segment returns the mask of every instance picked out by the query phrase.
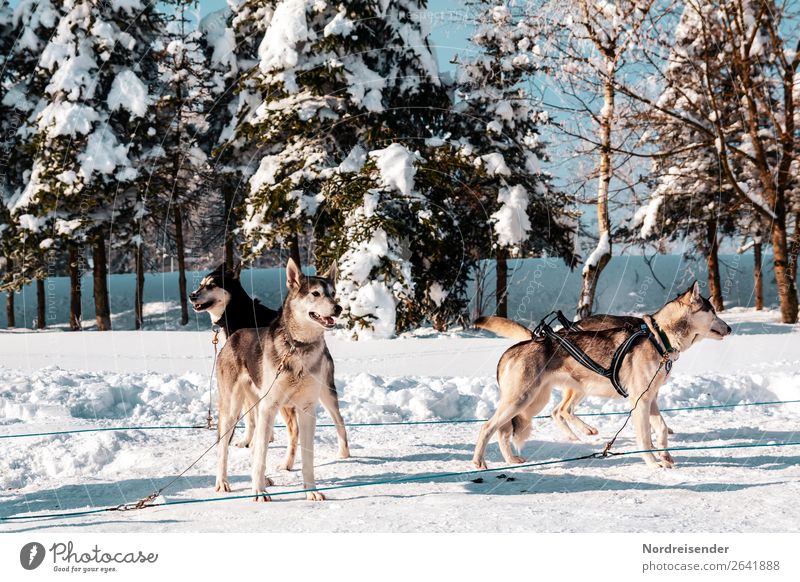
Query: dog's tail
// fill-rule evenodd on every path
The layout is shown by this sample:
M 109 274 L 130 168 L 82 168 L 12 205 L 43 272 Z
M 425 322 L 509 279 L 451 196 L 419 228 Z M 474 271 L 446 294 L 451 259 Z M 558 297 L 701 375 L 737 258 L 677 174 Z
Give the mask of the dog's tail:
M 512 440 L 518 451 L 521 451 L 524 444 L 526 442 L 532 431 L 532 420 L 519 415 L 512 418 L 511 422 L 512 428 Z
M 501 336 L 523 341 L 530 340 L 533 338 L 531 330 L 518 323 L 506 318 L 495 316 L 482 316 L 475 320 L 474 325 L 478 328 L 485 329 Z

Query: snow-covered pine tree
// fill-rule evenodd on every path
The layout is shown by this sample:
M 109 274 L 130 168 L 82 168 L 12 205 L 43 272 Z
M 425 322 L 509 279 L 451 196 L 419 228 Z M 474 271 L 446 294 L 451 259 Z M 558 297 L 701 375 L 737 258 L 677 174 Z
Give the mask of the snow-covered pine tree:
M 99 330 L 111 329 L 107 281 L 108 259 L 106 243 L 118 218 L 122 234 L 126 232 L 126 217 L 134 215 L 138 200 L 138 164 L 147 141 L 156 131 L 146 119 L 152 104 L 151 88 L 155 85 L 154 68 L 147 57 L 161 22 L 153 6 L 137 0 L 63 0 L 60 17 L 54 33 L 41 52 L 36 74 L 48 79 L 35 118 L 35 154 L 33 168 L 26 186 L 12 201 L 11 208 L 16 213 L 19 227 L 32 232 L 45 230 L 66 243 L 86 241 L 92 247 L 96 320 Z
M 211 172 L 208 178 L 208 196 L 222 198 L 210 206 L 219 210 L 217 216 L 211 215 L 208 226 L 210 232 L 220 234 L 224 241 L 225 264 L 230 268 L 234 267 L 240 209 L 247 184 L 241 177 L 252 172 L 247 166 L 254 154 L 251 150 L 254 144 L 250 141 L 236 137 L 236 128 L 240 121 L 249 117 L 262 101 L 257 81 L 251 75 L 258 63 L 258 47 L 271 18 L 274 2 L 267 0 L 229 0 L 228 7 L 209 14 L 200 22 L 203 48 L 210 76 L 209 87 L 212 100 L 207 117 L 208 129 L 204 135 L 201 146 L 208 156 Z
M 167 22 L 156 53 L 161 91 L 155 102 L 157 117 L 155 124 L 160 134 L 158 145 L 149 151 L 148 206 L 163 229 L 164 239 L 160 244 L 166 250 L 166 233 L 172 232 L 177 260 L 181 311 L 180 324 L 188 324 L 188 314 L 186 272 L 186 246 L 188 219 L 196 206 L 210 202 L 199 192 L 208 174 L 207 155 L 200 146 L 203 134 L 207 131 L 206 116 L 210 107 L 209 74 L 203 48 L 202 35 L 191 18 L 197 7 L 197 0 L 169 0 L 170 11 L 164 16 Z M 137 260 L 139 280 L 143 280 L 144 258 Z M 137 302 L 141 310 L 141 291 L 137 296 Z
M 14 326 L 14 294 L 22 285 L 35 280 L 37 292 L 37 325 L 44 328 L 46 318 L 44 290 L 45 263 L 53 264 L 53 240 L 48 233 L 41 229 L 32 215 L 21 215 L 19 223 L 12 209 L 13 203 L 25 187 L 31 173 L 34 144 L 29 120 L 35 115 L 47 78 L 35 73 L 40 53 L 54 29 L 59 17 L 58 7 L 48 0 L 40 2 L 21 0 L 11 11 L 7 5 L 4 10 L 3 56 L 1 106 L 3 110 L 0 125 L 3 134 L 2 185 L 3 208 L 0 217 L 4 224 L 2 238 L 3 255 L 6 259 L 6 273 L 3 286 L 7 291 L 7 314 L 9 326 Z
M 476 31 L 470 40 L 475 49 L 459 62 L 456 82 L 457 102 L 454 107 L 456 136 L 461 142 L 460 154 L 470 160 L 478 170 L 470 186 L 489 215 L 486 230 L 490 235 L 486 249 L 491 248 L 497 260 L 497 314 L 507 316 L 506 260 L 509 255 L 527 254 L 531 255 L 552 254 L 572 262 L 574 217 L 568 209 L 570 200 L 552 187 L 550 176 L 542 170 L 541 164 L 546 158 L 545 145 L 540 138 L 540 126 L 548 121 L 548 115 L 535 107 L 533 96 L 525 89 L 525 81 L 541 67 L 536 40 L 537 30 L 531 27 L 526 18 L 512 13 L 513 3 L 500 0 L 485 0 L 474 3 L 478 11 Z
M 417 1 L 378 2 L 370 0 L 334 6 L 312 1 L 286 0 L 269 4 L 275 9 L 259 49 L 259 68 L 253 79 L 258 83 L 263 101 L 238 127 L 238 139 L 261 145 L 258 168 L 249 181 L 250 188 L 244 207 L 245 256 L 254 256 L 278 242 L 297 254 L 295 240 L 314 223 L 316 264 L 323 265 L 340 258 L 340 298 L 356 334 L 390 335 L 417 322 L 424 309 L 416 297 L 441 306 L 447 295 L 447 281 L 434 281 L 436 268 L 424 273 L 421 257 L 411 248 L 424 220 L 430 205 L 425 199 L 426 186 L 412 176 L 424 158 L 417 150 L 427 147 L 419 137 L 432 136 L 431 112 L 446 106 L 447 99 L 427 37 L 423 20 L 418 18 L 426 3 Z M 378 240 L 369 264 L 358 265 L 365 244 Z M 389 176 L 397 172 L 405 176 L 400 186 Z
M 13 21 L 13 12 L 7 0 L 0 2 L 0 69 L 3 73 L 0 79 L 0 135 L 2 139 L 0 146 L 0 206 L 0 249 L 3 271 L 1 288 L 6 294 L 7 327 L 15 327 L 14 300 L 13 259 L 10 257 L 13 251 L 15 240 L 13 229 L 13 222 L 7 204 L 15 187 L 15 182 L 11 177 L 9 170 L 9 163 L 17 145 L 16 131 L 21 118 L 13 104 L 7 97 L 9 91 L 14 82 L 10 75 L 12 55 L 16 37 Z

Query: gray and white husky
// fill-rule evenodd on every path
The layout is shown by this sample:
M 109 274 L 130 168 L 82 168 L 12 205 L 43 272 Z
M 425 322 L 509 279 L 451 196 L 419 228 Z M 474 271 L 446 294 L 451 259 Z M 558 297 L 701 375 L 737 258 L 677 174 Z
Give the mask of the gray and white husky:
M 248 328 L 266 328 L 278 317 L 279 312 L 269 308 L 249 296 L 240 281 L 240 264 L 231 270 L 222 265 L 201 279 L 197 289 L 188 296 L 195 312 L 207 312 L 210 316 L 213 324 L 219 326 L 226 340 L 238 330 Z M 350 455 L 345 425 L 340 411 L 337 391 L 332 383 L 330 389 L 322 392 L 320 398 L 322 405 L 331 416 L 337 429 L 339 445 L 339 458 L 349 458 Z M 245 435 L 234 444 L 238 447 L 249 447 L 256 424 L 256 410 L 252 409 L 245 417 Z M 296 422 L 286 421 L 289 428 L 289 450 L 296 451 L 297 441 Z M 333 368 L 332 358 L 326 345 L 324 355 Z M 287 471 L 292 469 L 294 454 L 284 467 Z M 281 411 L 282 417 L 289 413 L 289 409 Z M 245 406 L 245 412 L 251 407 Z
M 335 281 L 337 273 L 335 264 L 323 276 L 313 277 L 303 275 L 296 263 L 290 258 L 287 267 L 287 281 L 288 293 L 276 319 L 265 329 L 241 329 L 232 334 L 219 354 L 217 373 L 219 388 L 219 411 L 218 436 L 222 442 L 218 449 L 218 462 L 215 491 L 230 491 L 227 473 L 228 444 L 242 407 L 256 407 L 257 417 L 253 438 L 252 489 L 256 501 L 269 501 L 266 489 L 269 482 L 265 476 L 267 452 L 277 413 L 280 409 L 293 442 L 299 433 L 304 488 L 308 500 L 324 500 L 324 495 L 316 489 L 313 454 L 317 404 L 325 391 L 335 393 L 333 363 L 328 354 L 323 332 L 334 327 L 335 319 L 342 311 L 335 298 Z M 283 467 L 292 467 L 295 449 L 289 446 Z
M 500 450 L 507 463 L 522 463 L 525 459 L 515 454 L 511 446 L 512 439 L 519 451 L 531 432 L 531 420 L 548 403 L 553 386 L 561 386 L 576 393 L 581 399 L 586 396 L 619 397 L 610 380 L 586 368 L 550 338 L 526 340 L 509 348 L 500 359 L 497 369 L 500 399 L 496 413 L 482 426 L 474 452 L 473 463 L 479 469 L 486 469 L 485 450 L 495 431 L 499 433 Z M 650 341 L 638 341 L 622 362 L 619 378 L 628 391 L 637 443 L 640 449 L 646 451 L 654 448 L 651 433 L 651 421 L 655 430 L 658 449 L 666 449 L 668 445 L 668 430 L 657 404 L 658 391 L 669 375 L 665 367 L 659 367 L 662 358 Z M 656 313 L 642 318 L 657 339 L 659 328 L 673 349 L 671 360 L 676 360 L 682 352 L 704 338 L 721 340 L 732 330 L 716 313 L 709 301 L 701 296 L 699 286 L 696 281 L 688 290 L 666 304 Z M 573 331 L 561 333 L 598 363 L 606 367 L 617 348 L 631 335 L 628 330 L 619 328 L 594 331 Z M 645 463 L 655 467 L 672 467 L 675 461 L 665 450 L 657 457 L 651 452 L 641 453 Z M 664 349 L 668 349 L 663 340 L 658 339 Z
M 598 435 L 598 430 L 576 415 L 575 410 L 585 397 L 586 393 L 580 393 L 567 387 L 561 387 L 562 399 L 552 410 L 551 416 L 556 425 L 565 435 L 570 440 L 576 442 L 580 440 L 572 429 L 574 427 L 588 435 Z M 632 316 L 620 316 L 605 314 L 596 314 L 582 319 L 571 324 L 573 330 L 588 331 L 596 331 L 621 328 L 637 328 L 644 321 L 640 318 Z M 473 324 L 478 328 L 485 329 L 501 336 L 522 341 L 527 341 L 534 338 L 533 332 L 521 324 L 503 317 L 495 316 L 485 316 L 477 319 Z M 569 332 L 565 328 L 558 333 Z

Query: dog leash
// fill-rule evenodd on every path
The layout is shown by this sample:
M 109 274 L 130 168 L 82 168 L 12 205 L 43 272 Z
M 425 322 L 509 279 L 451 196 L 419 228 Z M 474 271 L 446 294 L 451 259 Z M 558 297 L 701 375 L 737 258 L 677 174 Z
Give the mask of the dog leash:
M 218 337 L 221 330 L 220 326 L 214 325 L 212 329 L 214 333 L 212 340 L 213 349 L 214 353 L 211 372 L 209 380 L 208 399 L 208 411 L 206 421 L 206 429 L 210 430 L 213 429 L 212 422 L 213 422 L 212 411 L 212 401 L 213 385 L 216 366 L 218 353 L 218 344 L 219 342 Z
M 297 349 L 294 343 L 290 341 L 290 347 L 282 356 L 272 382 L 266 392 L 260 397 L 256 401 L 248 410 L 241 414 L 228 430 L 223 434 L 219 434 L 215 442 L 210 446 L 186 468 L 165 485 L 153 493 L 133 503 L 124 503 L 114 507 L 107 508 L 107 511 L 127 511 L 141 509 L 154 506 L 150 503 L 158 498 L 162 493 L 182 477 L 213 449 L 221 442 L 223 438 L 234 431 L 237 424 L 251 412 L 262 400 L 268 396 L 279 377 L 285 369 L 287 360 Z M 229 438 L 225 446 L 228 446 L 231 439 Z
M 642 397 L 648 392 L 656 378 L 662 369 L 666 369 L 666 373 L 669 374 L 669 368 L 671 368 L 672 361 L 670 357 L 670 351 L 662 355 L 658 368 L 648 384 L 647 388 L 639 396 L 631 409 L 628 413 L 623 424 L 609 442 L 605 446 L 602 452 L 592 455 L 599 458 L 605 458 L 609 456 L 621 455 L 623 453 L 612 453 L 611 449 L 618 437 L 627 425 L 633 413 L 637 407 Z

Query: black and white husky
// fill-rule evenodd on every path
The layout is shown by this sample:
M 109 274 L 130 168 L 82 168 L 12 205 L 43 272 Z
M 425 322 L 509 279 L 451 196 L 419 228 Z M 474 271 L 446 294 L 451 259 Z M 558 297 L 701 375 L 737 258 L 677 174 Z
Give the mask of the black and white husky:
M 265 306 L 257 299 L 251 298 L 241 284 L 239 266 L 231 270 L 221 265 L 202 279 L 197 289 L 190 294 L 189 298 L 195 311 L 209 313 L 213 324 L 219 326 L 225 338 L 229 338 L 239 329 L 266 329 L 277 319 L 279 312 Z M 331 416 L 337 428 L 339 443 L 339 458 L 348 458 L 350 454 L 345 426 L 340 412 L 338 398 L 335 386 L 332 381 L 328 390 L 323 391 L 320 397 L 323 406 Z M 283 468 L 291 471 L 297 444 L 296 422 L 287 420 L 283 410 L 282 414 L 289 429 L 289 449 L 292 453 Z M 256 424 L 256 410 L 252 409 L 246 417 L 245 436 L 234 444 L 238 447 L 249 447 Z M 325 345 L 323 355 L 329 362 L 332 370 L 333 364 L 329 350 Z
M 227 269 L 222 265 L 201 279 L 197 289 L 190 294 L 189 298 L 195 312 L 207 312 L 210 316 L 213 324 L 220 327 L 226 338 L 239 329 L 265 327 L 269 326 L 279 313 L 265 306 L 257 299 L 251 298 L 241 284 L 238 267 L 232 270 Z
M 243 406 L 257 409 L 257 422 L 253 439 L 252 489 L 256 501 L 269 501 L 266 489 L 269 481 L 265 476 L 267 451 L 276 415 L 281 410 L 290 433 L 299 433 L 302 461 L 303 484 L 308 500 L 321 501 L 325 496 L 316 489 L 313 452 L 317 405 L 322 395 L 335 393 L 333 364 L 324 342 L 324 332 L 334 327 L 335 319 L 342 311 L 335 298 L 336 265 L 319 277 L 304 276 L 294 261 L 290 259 L 287 266 L 287 296 L 277 317 L 267 329 L 241 329 L 232 334 L 219 354 L 217 373 L 219 388 L 219 412 L 218 435 L 224 446 L 218 447 L 218 462 L 215 491 L 230 491 L 227 472 L 228 447 L 223 444 L 229 439 Z M 290 446 L 284 467 L 293 463 L 294 450 Z

